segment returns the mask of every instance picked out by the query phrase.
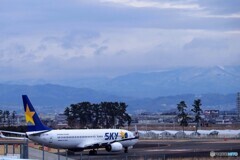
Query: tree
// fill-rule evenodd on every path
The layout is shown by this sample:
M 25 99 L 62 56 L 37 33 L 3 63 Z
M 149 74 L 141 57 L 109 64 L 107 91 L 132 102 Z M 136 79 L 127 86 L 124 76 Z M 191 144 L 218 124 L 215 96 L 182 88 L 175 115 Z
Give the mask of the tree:
M 10 125 L 10 120 L 9 115 L 10 117 L 10 113 L 7 109 L 5 112 L 5 114 L 8 124 L 9 127 Z
M 196 131 L 197 132 L 199 125 L 199 124 L 201 120 L 201 116 L 199 115 L 202 113 L 201 104 L 202 106 L 201 101 L 200 99 L 196 99 L 198 100 L 194 100 L 194 104 L 192 105 L 193 107 L 193 109 L 191 109 L 192 113 L 193 111 L 195 115 L 194 120 L 195 123 L 196 121 L 196 127 L 195 125 Z
M 101 109 L 99 104 L 93 104 L 92 108 L 93 112 L 93 116 L 92 114 L 93 117 L 92 128 L 100 128 L 99 125 L 100 127 L 101 113 Z
M 3 115 L 2 113 L 3 119 L 3 126 L 5 124 L 6 120 L 6 111 L 3 111 Z
M 118 119 L 118 127 L 123 127 L 125 122 L 127 122 L 128 126 L 130 125 L 132 120 L 130 116 L 126 112 L 127 105 L 124 103 L 119 103 Z
M 67 119 L 66 119 L 68 123 L 69 126 L 73 126 L 71 125 L 70 116 L 70 111 L 69 107 L 66 107 L 64 111 L 64 115 L 66 115 Z
M 107 102 L 101 102 L 100 105 L 102 109 L 102 112 L 101 115 L 102 113 L 101 117 L 102 121 L 101 121 L 103 129 L 104 128 L 111 128 L 110 115 L 110 111 L 108 107 L 110 107 L 109 103 Z
M 81 102 L 83 103 L 79 103 L 79 113 L 78 117 L 80 120 L 81 127 L 87 128 L 91 128 L 92 124 L 92 104 L 89 102 Z
M 111 128 L 115 126 L 118 127 L 123 127 L 126 122 L 127 122 L 129 126 L 131 122 L 131 118 L 126 112 L 127 105 L 125 103 L 111 102 L 102 102 L 99 104 L 92 104 L 89 102 L 83 102 L 76 104 L 71 104 L 68 108 L 67 106 L 64 112 L 64 113 L 67 117 L 67 120 L 70 127 L 91 128 Z
M 179 114 L 178 112 L 178 117 L 180 125 L 180 127 L 181 125 L 184 133 L 184 127 L 187 127 L 188 125 L 188 120 L 189 120 L 191 119 L 186 112 L 187 105 L 186 105 L 184 101 L 181 101 L 178 105 L 177 103 L 177 107 Z
M 64 111 L 64 115 L 66 115 L 68 117 L 70 115 L 70 111 L 69 107 L 66 107 Z
M 12 126 L 15 122 L 16 115 L 16 111 L 13 111 L 11 117 L 12 115 L 11 119 L 12 117 Z
M 1 111 L 0 109 L 0 123 L 2 123 L 3 113 L 2 109 Z

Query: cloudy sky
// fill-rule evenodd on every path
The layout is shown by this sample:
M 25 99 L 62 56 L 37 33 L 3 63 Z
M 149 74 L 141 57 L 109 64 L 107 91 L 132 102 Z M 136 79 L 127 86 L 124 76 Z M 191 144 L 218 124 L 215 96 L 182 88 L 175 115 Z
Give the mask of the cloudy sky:
M 172 68 L 190 66 L 198 66 L 202 67 L 220 65 L 240 65 L 240 0 L 56 0 L 0 0 L 0 81 L 11 81 L 21 79 L 44 79 L 46 80 L 80 78 L 85 77 L 106 76 L 110 77 L 133 72 L 141 72 L 156 71 L 167 68 Z

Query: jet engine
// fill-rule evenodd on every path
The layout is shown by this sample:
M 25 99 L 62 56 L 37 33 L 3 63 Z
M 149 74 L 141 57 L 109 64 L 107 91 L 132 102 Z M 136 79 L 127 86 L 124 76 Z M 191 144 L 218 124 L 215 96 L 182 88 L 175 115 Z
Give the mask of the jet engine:
M 123 148 L 122 144 L 118 142 L 115 142 L 106 146 L 106 151 L 111 152 L 117 152 L 122 150 Z

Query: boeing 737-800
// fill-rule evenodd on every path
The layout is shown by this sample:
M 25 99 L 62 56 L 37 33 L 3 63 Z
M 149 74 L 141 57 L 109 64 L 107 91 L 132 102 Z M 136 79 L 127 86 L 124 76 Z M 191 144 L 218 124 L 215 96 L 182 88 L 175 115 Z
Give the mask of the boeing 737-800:
M 82 151 L 85 149 L 91 149 L 88 154 L 97 154 L 97 148 L 105 148 L 109 152 L 116 152 L 120 151 L 124 149 L 124 152 L 127 153 L 129 148 L 132 148 L 133 145 L 137 143 L 139 137 L 137 131 L 135 133 L 122 129 L 67 129 L 55 130 L 48 127 L 43 124 L 39 118 L 33 106 L 27 96 L 26 94 L 22 96 L 24 108 L 26 121 L 28 129 L 28 132 L 24 133 L 18 132 L 4 131 L 0 131 L 3 132 L 23 135 L 27 138 L 42 145 L 54 148 L 61 149 L 67 149 L 71 151 Z M 6 137 L 1 133 L 1 138 L 15 138 L 13 137 Z

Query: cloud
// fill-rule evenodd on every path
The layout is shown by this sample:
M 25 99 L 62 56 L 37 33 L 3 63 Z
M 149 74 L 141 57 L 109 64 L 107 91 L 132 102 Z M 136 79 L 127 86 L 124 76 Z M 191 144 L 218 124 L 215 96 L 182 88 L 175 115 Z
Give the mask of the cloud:
M 42 35 L 42 37 L 29 38 L 28 35 L 8 39 L 5 43 L 1 45 L 0 50 L 4 50 L 5 55 L 1 62 L 0 66 L 10 66 L 15 67 L 21 70 L 22 78 L 30 75 L 35 71 L 40 73 L 33 77 L 46 77 L 50 78 L 63 77 L 67 74 L 69 78 L 72 77 L 95 75 L 114 75 L 138 71 L 146 71 L 157 70 L 161 68 L 168 68 L 180 66 L 197 66 L 220 65 L 234 65 L 239 64 L 239 52 L 240 48 L 237 42 L 240 41 L 238 32 L 230 32 L 195 30 L 169 30 L 141 28 L 143 29 L 119 29 L 103 31 L 99 33 L 86 32 L 84 35 L 80 31 L 59 35 Z M 66 47 L 61 45 L 67 40 L 71 41 L 71 47 Z M 14 48 L 12 41 L 17 44 Z M 72 35 L 75 38 L 68 38 Z M 11 51 L 12 54 L 6 54 Z M 81 75 L 75 74 L 81 72 Z
M 107 46 L 102 46 L 100 47 L 96 50 L 95 50 L 94 54 L 96 55 L 100 55 L 104 53 L 108 48 Z
M 210 14 L 206 15 L 202 15 L 202 17 L 211 18 L 223 18 L 225 19 L 232 18 L 230 19 L 235 18 L 240 18 L 240 13 L 233 13 L 235 14 L 231 14 L 217 15 L 212 15 Z
M 123 74 L 138 71 L 151 71 L 179 66 L 235 65 L 240 65 L 239 54 L 240 47 L 238 43 L 240 40 L 239 2 L 233 1 L 211 0 L 188 0 L 184 1 L 170 0 L 121 0 L 91 0 L 87 1 L 71 0 L 68 1 L 60 0 L 56 3 L 49 2 L 48 0 L 37 1 L 28 0 L 18 1 L 4 0 L 0 2 L 0 36 L 0 74 L 7 79 L 34 77 L 52 79 L 62 77 L 72 78 L 73 77 L 102 75 L 109 76 Z
M 190 42 L 184 45 L 184 50 L 197 50 L 206 51 L 210 52 L 215 51 L 227 50 L 228 48 L 227 42 L 226 39 L 219 39 L 213 38 L 215 39 L 211 38 L 212 39 L 207 38 L 203 37 L 205 38 L 195 38 Z
M 2 60 L 3 65 L 4 63 L 6 64 L 12 62 L 16 59 L 18 59 L 24 57 L 24 55 L 26 51 L 26 50 L 25 46 L 24 46 L 20 44 L 16 43 L 17 44 L 12 44 L 8 46 L 5 48 L 0 48 L 0 53 L 1 57 L 0 58 L 0 63 Z
M 85 31 L 72 31 L 69 33 L 65 34 L 62 36 L 61 37 L 59 36 L 51 37 L 53 36 L 43 38 L 42 41 L 42 42 L 46 44 L 49 43 L 56 44 L 60 46 L 65 49 L 71 49 L 78 48 L 82 48 L 84 45 L 85 44 L 89 43 L 89 41 L 93 40 L 99 37 L 100 36 L 98 32 L 96 32 L 88 30 L 83 30 Z
M 212 1 L 206 0 L 198 0 L 197 3 L 206 11 L 210 14 L 215 15 L 229 15 L 237 13 L 239 13 L 239 11 L 240 1 L 235 0 L 235 1 L 218 0 L 210 0 Z
M 227 17 L 238 17 L 239 11 L 236 6 L 240 6 L 234 2 L 220 3 L 216 1 L 189 0 L 185 1 L 171 0 L 118 0 L 107 0 L 103 1 L 99 0 L 82 1 L 76 0 L 70 0 L 66 3 L 64 0 L 59 0 L 58 3 L 51 3 L 46 0 L 40 1 L 38 0 L 34 1 L 28 0 L 18 1 L 4 0 L 0 2 L 0 20 L 0 34 L 7 36 L 11 34 L 50 34 L 48 35 L 58 34 L 62 35 L 80 30 L 84 31 L 100 32 L 107 29 L 126 28 L 150 28 L 173 29 L 183 29 L 224 30 L 238 30 L 240 23 L 237 19 L 231 20 Z M 67 41 L 62 44 L 65 47 L 72 47 L 70 43 L 72 41 L 76 42 L 74 35 L 71 35 Z M 231 8 L 234 8 L 234 11 L 230 12 Z M 16 5 L 11 6 L 12 2 Z M 133 7 L 138 5 L 141 7 Z
M 132 7 L 141 8 L 151 8 L 168 9 L 200 9 L 199 5 L 196 3 L 184 3 L 184 1 L 161 1 L 143 0 L 102 0 L 99 2 L 108 3 L 115 3 L 124 5 Z

